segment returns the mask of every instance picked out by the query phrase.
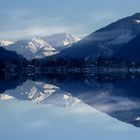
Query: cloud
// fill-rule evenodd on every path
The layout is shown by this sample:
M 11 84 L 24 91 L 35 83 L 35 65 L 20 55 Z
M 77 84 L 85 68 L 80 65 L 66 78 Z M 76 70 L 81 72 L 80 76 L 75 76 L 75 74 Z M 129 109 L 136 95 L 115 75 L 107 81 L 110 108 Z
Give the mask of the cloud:
M 90 27 L 91 25 L 91 28 L 96 30 L 106 26 L 111 23 L 117 20 L 122 17 L 124 16 L 120 14 L 122 13 L 117 12 L 112 10 L 113 11 L 109 10 L 103 10 L 101 11 L 95 11 L 88 14 L 88 16 L 90 20 L 91 22 L 92 20 Z
M 41 36 L 50 34 L 62 32 L 66 32 L 67 29 L 64 27 L 47 27 L 49 28 L 43 27 L 34 27 L 36 26 L 32 27 L 21 29 L 23 28 L 16 30 L 9 30 L 0 32 L 0 39 L 8 39 L 12 40 L 24 38 L 28 38 L 32 36 Z
M 40 12 L 34 11 L 27 9 L 16 9 L 6 13 L 3 19 L 0 23 L 0 40 L 6 39 L 14 40 L 23 38 L 27 38 L 33 36 L 42 36 L 56 33 L 60 33 L 64 32 L 71 33 L 75 35 L 85 36 L 92 32 L 98 28 L 100 28 L 115 20 L 115 19 L 119 18 L 120 14 L 113 11 L 100 11 L 90 12 L 85 15 L 81 16 L 77 16 L 76 19 L 73 17 L 69 17 L 60 15 L 54 16 L 55 15 L 44 14 Z
M 46 16 L 35 13 L 29 10 L 15 10 L 8 14 L 6 19 L 5 21 L 7 22 L 0 23 L 0 39 L 8 39 L 13 40 L 17 39 L 26 38 L 33 36 L 40 36 L 57 33 L 66 32 L 75 34 L 77 31 L 82 29 L 81 25 L 77 24 L 70 24 L 62 17 L 51 17 L 46 15 Z
M 114 11 L 97 11 L 93 13 L 90 13 L 89 15 L 91 18 L 92 19 L 96 22 L 100 22 L 104 21 L 108 19 L 112 19 L 117 17 L 118 15 L 119 14 Z

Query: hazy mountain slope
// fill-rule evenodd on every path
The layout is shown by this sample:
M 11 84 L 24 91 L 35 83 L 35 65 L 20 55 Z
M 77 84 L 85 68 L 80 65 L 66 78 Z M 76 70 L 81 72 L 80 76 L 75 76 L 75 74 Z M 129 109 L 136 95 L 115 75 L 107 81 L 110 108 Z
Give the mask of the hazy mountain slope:
M 114 54 L 114 57 L 118 58 L 118 57 L 122 59 L 129 60 L 140 60 L 140 35 L 137 36 L 129 42 L 122 47 L 118 52 Z
M 116 48 L 117 46 L 119 50 L 120 48 L 119 46 L 130 41 L 132 39 L 137 35 L 140 33 L 140 23 L 138 22 L 140 19 L 140 13 L 138 13 L 134 15 L 117 21 L 109 25 L 104 28 L 100 29 L 86 37 L 77 43 L 73 44 L 72 47 L 66 49 L 60 52 L 60 53 L 54 56 L 59 57 L 68 57 L 72 58 L 74 57 L 81 58 L 90 57 L 95 58 L 99 56 L 107 56 L 109 57 L 113 55 Z

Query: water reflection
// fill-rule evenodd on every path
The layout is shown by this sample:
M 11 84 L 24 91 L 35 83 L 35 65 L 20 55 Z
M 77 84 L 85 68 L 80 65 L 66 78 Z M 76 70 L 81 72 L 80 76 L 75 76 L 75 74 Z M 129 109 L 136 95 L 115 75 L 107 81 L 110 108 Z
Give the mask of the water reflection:
M 14 98 L 18 100 L 25 101 L 30 101 L 37 104 L 48 104 L 52 105 L 56 107 L 66 107 L 74 105 L 78 105 L 79 103 L 83 103 L 88 105 L 99 111 L 107 114 L 114 118 L 126 123 L 131 124 L 137 127 L 140 127 L 140 93 L 139 95 L 140 87 L 140 78 L 132 78 L 128 77 L 115 79 L 112 76 L 107 78 L 103 77 L 91 77 L 83 76 L 85 77 L 77 76 L 58 76 L 53 77 L 47 76 L 49 77 L 43 77 L 37 78 L 37 81 L 35 77 L 29 78 L 17 78 L 5 80 L 1 79 L 0 84 L 0 96 L 1 100 L 8 100 Z

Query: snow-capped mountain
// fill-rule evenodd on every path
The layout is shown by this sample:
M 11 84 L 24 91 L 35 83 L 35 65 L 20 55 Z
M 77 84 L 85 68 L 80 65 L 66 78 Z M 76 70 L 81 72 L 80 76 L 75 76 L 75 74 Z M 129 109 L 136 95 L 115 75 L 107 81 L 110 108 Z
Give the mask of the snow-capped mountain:
M 49 44 L 40 38 L 38 37 L 34 37 L 33 39 L 29 40 L 19 40 L 12 44 L 6 47 L 5 48 L 5 49 L 17 52 L 18 54 L 23 55 L 26 59 L 31 60 L 29 59 L 40 58 L 47 56 L 50 56 L 58 52 Z
M 57 33 L 59 34 L 50 35 L 52 36 L 47 36 L 43 37 L 43 41 L 44 40 L 50 44 L 57 50 L 59 51 L 71 46 L 72 44 L 77 42 L 81 40 L 81 38 L 80 37 L 76 37 L 68 33 Z
M 0 46 L 1 46 L 8 50 L 17 52 L 19 54 L 23 56 L 27 59 L 30 60 L 36 58 L 42 58 L 44 57 L 53 55 L 59 52 L 59 51 L 71 46 L 74 43 L 80 40 L 80 38 L 78 37 L 74 37 L 70 34 L 63 33 L 61 34 L 56 34 L 51 36 L 41 37 L 33 37 L 32 39 L 28 40 L 19 40 L 14 42 L 6 41 L 0 41 Z
M 80 41 L 72 45 L 72 47 L 65 49 L 55 56 L 58 57 L 66 57 L 88 58 L 88 57 L 95 58 L 101 56 L 107 56 L 109 57 L 113 55 L 115 51 L 119 49 L 121 45 L 128 42 L 140 33 L 140 13 L 138 13 L 134 15 L 117 21 L 105 27 L 98 30 L 86 37 Z
M 14 43 L 15 42 L 5 40 L 1 40 L 0 42 L 0 46 L 5 47 L 3 46 L 8 46 Z
M 0 99 L 3 100 L 7 100 L 15 98 L 19 100 L 28 100 L 34 102 L 32 103 L 41 104 L 39 103 L 50 104 L 56 106 L 67 107 L 80 102 L 81 101 L 76 98 L 72 97 L 71 94 L 68 93 L 63 91 L 58 87 L 53 85 L 42 82 L 35 82 L 28 80 L 22 85 L 21 85 L 14 89 L 8 90 L 7 90 L 2 94 L 0 94 Z

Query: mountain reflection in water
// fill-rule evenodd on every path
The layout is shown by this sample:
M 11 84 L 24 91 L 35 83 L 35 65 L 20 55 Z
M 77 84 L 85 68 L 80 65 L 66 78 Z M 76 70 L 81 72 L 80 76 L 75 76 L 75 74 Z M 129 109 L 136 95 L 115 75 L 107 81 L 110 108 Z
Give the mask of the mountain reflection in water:
M 111 76 L 107 76 L 108 78 L 100 76 L 100 77 L 76 76 L 65 76 L 47 76 L 44 78 L 40 77 L 38 78 L 34 77 L 26 78 L 17 77 L 13 79 L 12 78 L 6 79 L 1 78 L 0 85 L 0 96 L 1 100 L 7 100 L 12 98 L 16 98 L 16 99 L 25 101 L 26 100 L 39 104 L 50 104 L 54 106 L 65 107 L 73 105 L 82 102 L 98 110 L 111 116 L 112 117 L 124 122 L 131 124 L 137 127 L 140 127 L 140 93 L 139 95 L 140 87 L 140 79 L 133 76 L 121 77 L 115 78 Z

